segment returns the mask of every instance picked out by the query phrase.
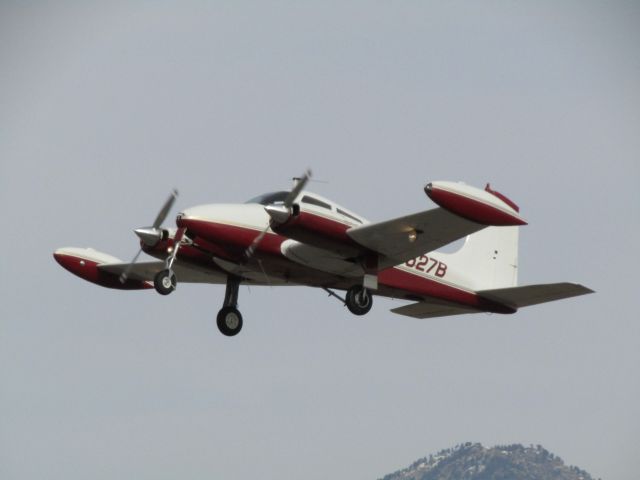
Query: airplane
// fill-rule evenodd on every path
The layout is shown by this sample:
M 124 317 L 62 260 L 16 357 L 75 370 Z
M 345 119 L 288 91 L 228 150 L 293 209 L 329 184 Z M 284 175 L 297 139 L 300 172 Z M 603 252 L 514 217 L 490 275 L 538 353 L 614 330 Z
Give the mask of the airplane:
M 488 185 L 481 189 L 457 182 L 433 181 L 424 186 L 425 193 L 438 207 L 381 222 L 371 222 L 350 210 L 304 189 L 312 174 L 308 169 L 302 177 L 297 178 L 291 190 L 262 194 L 242 204 L 210 204 L 187 208 L 176 216 L 176 228 L 161 227 L 179 194 L 174 190 L 162 207 L 151 226 L 133 230 L 140 240 L 140 249 L 129 263 L 90 248 L 60 248 L 54 252 L 55 261 L 72 273 L 99 286 L 123 290 L 154 289 L 163 296 L 172 293 L 179 283 L 225 284 L 224 302 L 217 316 L 217 326 L 224 336 L 234 336 L 242 330 L 243 318 L 238 308 L 239 285 L 279 286 L 296 285 L 320 288 L 340 301 L 355 315 L 363 315 L 371 311 L 374 295 L 412 302 L 392 309 L 393 313 L 420 319 L 481 312 L 513 314 L 520 308 L 590 293 L 591 289 L 575 283 L 558 283 L 518 286 L 518 231 L 526 222 L 520 215 L 518 205 Z M 444 246 L 465 238 L 462 248 L 452 253 L 437 252 Z M 136 263 L 142 251 L 158 260 Z

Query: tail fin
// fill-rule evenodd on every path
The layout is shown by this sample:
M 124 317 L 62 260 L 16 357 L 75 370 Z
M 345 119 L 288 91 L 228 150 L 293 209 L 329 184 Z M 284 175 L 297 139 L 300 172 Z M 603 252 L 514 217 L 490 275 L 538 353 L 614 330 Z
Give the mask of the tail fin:
M 447 255 L 447 260 L 460 275 L 459 281 L 464 285 L 475 290 L 483 290 L 514 287 L 517 285 L 518 253 L 518 226 L 490 226 L 468 236 L 467 236 L 464 245 L 459 251 Z M 519 213 L 519 206 L 499 192 L 494 190 L 487 184 L 484 191 L 497 198 L 509 209 L 515 214 Z
M 460 250 L 450 254 L 446 254 L 448 265 L 462 274 L 461 283 L 475 290 L 483 290 L 513 287 L 517 285 L 518 254 L 518 227 L 489 227 L 466 237 L 465 242 Z

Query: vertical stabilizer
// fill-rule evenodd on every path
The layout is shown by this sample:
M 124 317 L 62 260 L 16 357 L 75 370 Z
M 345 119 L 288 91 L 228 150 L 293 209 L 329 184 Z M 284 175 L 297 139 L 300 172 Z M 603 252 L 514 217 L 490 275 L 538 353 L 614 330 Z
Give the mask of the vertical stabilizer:
M 517 285 L 518 253 L 518 227 L 488 227 L 467 237 L 461 249 L 454 253 L 446 255 L 448 264 L 464 276 L 465 284 L 475 290 L 480 290 L 513 287 Z

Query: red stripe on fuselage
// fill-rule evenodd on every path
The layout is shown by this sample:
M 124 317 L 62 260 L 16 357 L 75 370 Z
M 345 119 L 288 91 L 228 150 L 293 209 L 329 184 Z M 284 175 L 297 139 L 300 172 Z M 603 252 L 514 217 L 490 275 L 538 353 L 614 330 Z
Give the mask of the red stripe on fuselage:
M 474 292 L 450 285 L 445 284 L 435 279 L 428 278 L 396 267 L 392 267 L 379 272 L 378 277 L 379 284 L 405 291 L 408 293 L 420 296 L 442 299 L 468 306 L 476 308 L 480 310 L 498 313 L 515 313 L 514 309 L 490 301 L 479 296 Z

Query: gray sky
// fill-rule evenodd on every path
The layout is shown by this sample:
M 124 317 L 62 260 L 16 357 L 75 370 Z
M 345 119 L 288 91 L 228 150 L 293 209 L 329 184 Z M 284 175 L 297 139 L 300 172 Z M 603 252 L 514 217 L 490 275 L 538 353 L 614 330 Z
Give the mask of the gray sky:
M 374 479 L 431 452 L 461 442 L 542 444 L 566 460 L 608 480 L 632 480 L 640 469 L 640 329 L 636 278 L 638 270 L 640 114 L 640 9 L 637 3 L 549 2 L 329 2 L 182 2 L 95 2 L 3 2 L 0 8 L 0 201 L 4 223 L 0 313 L 0 477 L 8 479 L 170 479 L 185 478 Z M 520 231 L 520 283 L 577 281 L 597 290 L 598 294 L 523 310 L 514 316 L 483 315 L 418 321 L 387 312 L 401 303 L 379 298 L 370 314 L 358 319 L 321 291 L 300 288 L 240 290 L 245 326 L 238 338 L 223 338 L 214 323 L 223 298 L 223 286 L 182 286 L 166 299 L 152 292 L 114 292 L 82 281 L 57 266 L 50 253 L 59 246 L 90 246 L 128 260 L 138 247 L 131 229 L 151 223 L 171 187 L 181 190 L 176 209 L 203 203 L 242 201 L 262 192 L 282 188 L 308 165 L 328 184 L 314 184 L 312 189 L 375 221 L 432 207 L 421 188 L 430 180 L 460 180 L 481 187 L 487 182 L 516 201 L 529 224 Z

